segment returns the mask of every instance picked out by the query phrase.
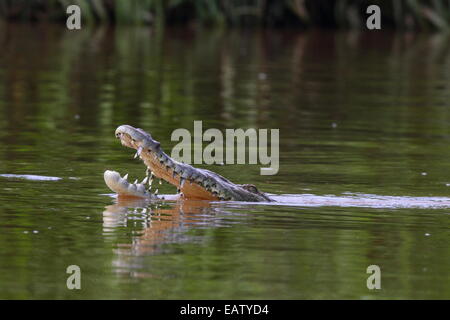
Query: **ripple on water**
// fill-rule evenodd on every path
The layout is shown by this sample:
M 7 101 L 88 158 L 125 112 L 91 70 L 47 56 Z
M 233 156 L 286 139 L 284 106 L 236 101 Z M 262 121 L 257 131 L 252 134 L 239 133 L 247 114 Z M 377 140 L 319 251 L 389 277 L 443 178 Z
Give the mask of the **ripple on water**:
M 59 177 L 47 176 L 34 175 L 26 174 L 0 174 L 0 177 L 9 178 L 24 179 L 34 181 L 56 181 L 61 180 L 63 179 Z
M 437 209 L 450 208 L 450 198 L 446 197 L 422 197 L 400 196 L 387 196 L 371 194 L 349 193 L 345 193 L 342 195 L 325 195 L 303 194 L 285 194 L 272 197 L 278 202 L 274 203 L 266 203 L 272 205 L 298 206 L 307 207 L 325 207 L 329 206 L 334 207 L 345 207 L 378 208 L 394 209 L 399 208 Z

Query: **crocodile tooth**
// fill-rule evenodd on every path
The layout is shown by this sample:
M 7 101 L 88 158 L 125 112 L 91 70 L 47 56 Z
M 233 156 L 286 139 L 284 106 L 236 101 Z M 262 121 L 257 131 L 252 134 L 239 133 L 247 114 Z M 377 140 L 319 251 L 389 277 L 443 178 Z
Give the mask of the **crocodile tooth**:
M 189 174 L 188 170 L 184 170 L 186 171 L 181 172 L 181 176 L 185 179 L 189 178 L 190 175 Z
M 180 174 L 182 171 L 182 166 L 178 164 L 177 163 L 174 167 L 174 171 L 178 174 Z
M 167 157 L 163 154 L 161 154 L 158 158 L 161 164 L 162 163 L 163 163 L 167 161 Z
M 165 160 L 165 165 L 168 167 L 172 167 L 173 164 L 170 158 L 168 156 Z
M 180 189 L 182 189 L 184 185 L 185 181 L 186 180 L 182 177 L 180 177 Z
M 150 175 L 150 171 L 148 167 L 147 166 L 146 172 L 146 176 L 149 176 Z
M 143 193 L 145 193 L 145 186 L 142 184 L 137 184 L 137 191 Z
M 141 145 L 137 150 L 137 155 L 140 156 L 142 152 L 143 149 Z
M 136 159 L 139 155 L 137 150 L 136 153 L 135 153 L 133 158 Z
M 163 180 L 159 179 L 159 185 L 163 184 L 162 183 L 162 181 Z
M 146 177 L 142 180 L 141 184 L 145 185 L 148 181 L 149 180 L 148 176 Z
M 153 181 L 154 176 L 153 173 L 152 171 L 149 177 L 149 184 L 151 185 Z
M 126 175 L 124 175 L 123 179 L 126 180 L 127 180 L 128 176 L 128 172 Z
M 158 189 L 156 189 L 154 193 L 156 196 L 158 193 Z
M 137 184 L 138 180 L 139 179 L 136 179 L 133 184 Z
M 197 178 L 196 176 L 195 182 L 201 185 L 203 182 L 204 181 L 202 176 L 198 176 Z

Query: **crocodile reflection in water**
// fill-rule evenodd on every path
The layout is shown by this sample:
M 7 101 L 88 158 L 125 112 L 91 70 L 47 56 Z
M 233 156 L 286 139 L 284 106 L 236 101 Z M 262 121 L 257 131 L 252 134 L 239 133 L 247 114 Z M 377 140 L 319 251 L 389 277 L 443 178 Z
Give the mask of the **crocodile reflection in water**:
M 116 228 L 133 225 L 140 230 L 136 236 L 133 236 L 133 241 L 129 244 L 119 244 L 117 252 L 120 256 L 123 252 L 127 257 L 131 254 L 138 256 L 153 254 L 159 252 L 162 244 L 168 243 L 185 241 L 188 237 L 184 233 L 187 229 L 201 226 L 216 227 L 223 225 L 222 221 L 222 217 L 226 212 L 218 208 L 213 207 L 210 202 L 197 200 L 167 201 L 150 202 L 146 199 L 128 198 L 118 197 L 116 203 L 112 205 L 106 206 L 103 212 L 103 229 L 105 234 L 113 232 Z
M 130 275 L 134 278 L 145 277 L 155 277 L 150 268 L 144 266 L 149 263 L 144 261 L 145 257 L 163 252 L 172 247 L 164 245 L 166 244 L 196 241 L 196 237 L 186 231 L 201 227 L 213 228 L 245 223 L 248 214 L 234 209 L 241 208 L 254 207 L 254 204 L 240 203 L 240 204 L 181 199 L 164 201 L 159 200 L 155 201 L 143 198 L 137 198 L 117 197 L 116 203 L 106 207 L 103 213 L 103 230 L 105 236 L 116 234 L 116 229 L 120 227 L 130 227 L 137 232 L 128 241 L 119 243 L 114 251 L 116 255 L 113 264 L 116 272 Z M 450 198 L 442 197 L 401 197 L 353 194 L 347 194 L 340 196 L 322 196 L 301 194 L 293 195 L 275 196 L 276 202 L 258 204 L 264 206 L 291 206 L 299 209 L 299 214 L 307 207 L 355 207 L 378 208 L 450 208 Z

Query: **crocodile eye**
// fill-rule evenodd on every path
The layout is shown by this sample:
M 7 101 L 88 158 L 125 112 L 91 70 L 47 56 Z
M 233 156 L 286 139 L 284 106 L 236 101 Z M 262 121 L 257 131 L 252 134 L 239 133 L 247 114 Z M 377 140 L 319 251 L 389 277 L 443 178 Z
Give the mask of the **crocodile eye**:
M 243 185 L 243 188 L 250 192 L 255 193 L 259 193 L 258 188 L 257 190 L 256 186 L 249 184 L 245 185 Z

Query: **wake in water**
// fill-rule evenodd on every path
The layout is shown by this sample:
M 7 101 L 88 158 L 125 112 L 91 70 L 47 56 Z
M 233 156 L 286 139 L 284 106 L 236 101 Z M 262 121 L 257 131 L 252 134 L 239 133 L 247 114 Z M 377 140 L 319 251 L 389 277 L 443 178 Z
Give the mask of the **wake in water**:
M 269 195 L 277 202 L 259 203 L 257 204 L 270 205 L 299 206 L 308 207 L 319 207 L 323 206 L 338 207 L 356 207 L 379 208 L 433 208 L 437 209 L 446 208 L 450 208 L 450 198 L 446 197 L 421 197 L 399 196 L 384 196 L 372 194 L 352 193 L 348 192 L 340 196 L 336 195 L 322 195 L 322 196 L 311 194 L 297 194 Z M 31 175 L 7 174 L 0 174 L 0 177 L 7 178 L 31 180 L 32 181 L 56 181 L 63 179 L 58 177 Z M 173 201 L 178 200 L 178 195 L 162 195 L 164 200 Z M 69 179 L 79 179 L 74 177 L 69 177 Z M 245 202 L 239 202 L 239 204 L 245 204 Z
M 63 179 L 64 178 L 58 177 L 48 176 L 44 176 L 28 174 L 0 174 L 0 177 L 14 179 L 21 179 L 33 181 L 58 181 Z M 79 178 L 75 177 L 69 177 L 69 179 L 74 180 L 79 180 Z
M 404 208 L 431 209 L 441 209 L 450 208 L 450 198 L 446 197 L 420 197 L 398 196 L 384 196 L 371 194 L 345 193 L 341 196 L 335 195 L 293 194 L 286 194 L 278 195 L 270 194 L 270 197 L 277 202 L 247 202 L 229 201 L 211 202 L 212 203 L 221 203 L 225 206 L 240 206 L 256 205 L 307 207 L 355 207 L 400 209 Z M 144 207 L 153 202 L 167 201 L 171 202 L 180 200 L 179 195 L 163 194 L 160 199 L 146 199 L 136 200 L 135 206 L 140 207 Z M 183 202 L 200 204 L 201 203 L 209 203 L 211 201 L 201 200 L 183 200 Z M 119 200 L 117 194 L 101 194 L 104 196 L 108 196 Z
M 59 177 L 45 176 L 36 175 L 26 174 L 0 174 L 0 177 L 7 178 L 12 178 L 29 180 L 34 181 L 57 181 L 63 179 Z

